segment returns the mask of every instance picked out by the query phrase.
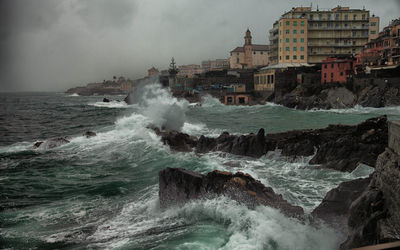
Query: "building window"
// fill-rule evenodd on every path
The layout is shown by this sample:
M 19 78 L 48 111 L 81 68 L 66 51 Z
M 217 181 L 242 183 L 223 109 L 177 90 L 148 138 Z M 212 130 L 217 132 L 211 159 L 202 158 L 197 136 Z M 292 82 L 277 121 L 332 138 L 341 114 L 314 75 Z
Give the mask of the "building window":
M 286 51 L 290 51 L 290 48 L 288 47 L 286 47 Z
M 354 14 L 353 16 L 353 20 L 357 20 L 357 14 Z
M 376 22 L 371 22 L 371 26 L 376 26 Z
M 319 20 L 322 20 L 322 14 L 319 14 L 318 17 Z
M 255 55 L 256 53 L 254 50 L 253 54 Z
M 327 20 L 331 20 L 331 14 L 327 14 Z
M 293 34 L 297 34 L 297 30 L 293 30 Z
M 293 38 L 293 43 L 297 43 L 297 38 Z
M 280 26 L 282 26 L 282 22 L 280 22 Z
M 327 68 L 327 64 L 325 64 L 324 66 L 325 70 Z
M 301 21 L 300 24 L 302 26 L 306 25 L 305 24 L 304 21 Z
M 290 42 L 289 38 L 287 38 L 285 39 L 286 43 L 289 43 Z
M 297 21 L 293 21 L 293 26 L 297 26 Z
M 263 55 L 263 51 L 261 51 L 260 54 Z
M 372 30 L 371 29 L 371 34 L 376 34 L 376 31 Z
M 344 20 L 348 20 L 348 16 L 347 13 L 344 17 Z
M 365 20 L 366 16 L 365 14 L 362 14 L 362 20 Z
M 356 31 L 353 31 L 352 34 L 353 37 L 356 37 L 356 33 L 357 35 Z
M 279 42 L 282 43 L 282 39 L 280 39 Z
M 293 47 L 293 51 L 297 51 L 297 47 Z
M 239 58 L 235 58 L 237 59 L 236 62 L 237 63 L 239 63 Z
M 304 47 L 300 47 L 300 51 L 304 51 Z
M 300 39 L 302 43 L 304 42 L 304 38 L 302 38 Z
M 333 71 L 331 74 L 331 78 L 333 79 Z
M 343 76 L 343 72 L 340 72 L 340 76 Z
M 318 27 L 322 27 L 322 23 L 318 23 Z
M 327 73 L 324 73 L 324 77 L 325 79 L 327 75 L 325 74 Z
M 302 34 L 304 34 L 304 30 L 303 29 L 299 32 Z
M 295 60 L 297 60 L 297 55 L 294 55 L 293 58 Z
M 286 26 L 290 26 L 290 21 L 286 21 Z
M 332 63 L 331 66 L 331 68 L 334 68 L 334 63 Z
M 338 14 L 335 15 L 335 20 L 339 20 L 340 15 Z
M 313 14 L 310 14 L 309 17 L 310 20 L 313 20 Z
M 280 35 L 282 35 L 282 30 L 280 30 Z
M 279 56 L 279 60 L 282 60 L 282 58 L 283 57 Z
M 289 34 L 291 32 L 288 30 L 286 30 L 286 34 Z
M 304 55 L 301 55 L 300 58 L 302 60 L 304 60 Z
M 289 59 L 289 55 L 286 55 L 285 59 L 286 58 L 288 61 Z
M 282 50 L 282 47 L 279 48 L 281 53 Z
M 335 26 L 337 29 L 339 27 L 339 23 L 336 23 Z
M 347 28 L 348 26 L 347 22 L 346 24 L 345 22 L 344 27 Z

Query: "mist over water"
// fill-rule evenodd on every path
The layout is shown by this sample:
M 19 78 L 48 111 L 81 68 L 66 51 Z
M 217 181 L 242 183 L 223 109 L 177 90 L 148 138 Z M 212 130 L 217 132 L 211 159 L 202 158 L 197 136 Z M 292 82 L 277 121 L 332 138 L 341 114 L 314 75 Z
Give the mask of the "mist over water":
M 270 104 L 247 107 L 223 106 L 215 98 L 205 97 L 202 107 L 188 107 L 187 102 L 171 98 L 170 93 L 155 83 L 143 87 L 142 92 L 146 99 L 137 98 L 135 104 L 118 107 L 117 102 L 100 105 L 102 97 L 72 97 L 62 94 L 21 94 L 2 96 L 4 103 L 13 108 L 14 119 L 0 124 L 8 130 L 0 145 L 0 223 L 3 246 L 16 249 L 30 247 L 40 249 L 68 248 L 133 249 L 336 249 L 344 236 L 325 225 L 310 225 L 306 222 L 286 217 L 276 210 L 268 207 L 257 207 L 254 211 L 225 197 L 190 202 L 183 206 L 160 210 L 158 203 L 158 171 L 166 167 L 180 167 L 203 173 L 217 169 L 227 171 L 248 173 L 280 194 L 291 203 L 302 206 L 308 214 L 318 205 L 327 192 L 341 182 L 370 175 L 372 169 L 367 166 L 361 166 L 352 173 L 342 173 L 331 170 L 317 169 L 307 163 L 309 158 L 299 158 L 294 161 L 280 155 L 279 151 L 269 153 L 258 159 L 215 152 L 203 155 L 172 152 L 148 126 L 152 124 L 160 127 L 177 128 L 191 135 L 216 136 L 224 131 L 241 134 L 255 132 L 262 127 L 269 133 L 299 128 L 318 128 L 333 123 L 355 124 L 368 118 L 388 112 L 389 119 L 400 119 L 400 108 L 349 110 L 343 112 L 294 110 Z M 37 140 L 50 138 L 55 136 L 71 136 L 71 143 L 49 150 L 33 150 L 31 146 Z M 89 139 L 81 135 L 83 131 L 94 130 L 98 135 Z M 108 97 L 114 101 L 125 97 Z

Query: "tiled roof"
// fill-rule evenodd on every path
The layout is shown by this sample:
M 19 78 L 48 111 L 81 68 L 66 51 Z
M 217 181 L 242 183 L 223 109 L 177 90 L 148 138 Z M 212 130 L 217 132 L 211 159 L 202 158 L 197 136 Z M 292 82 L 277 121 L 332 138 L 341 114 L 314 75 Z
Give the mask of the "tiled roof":
M 253 44 L 252 47 L 252 51 L 269 51 L 269 45 L 261 45 Z M 244 52 L 244 47 L 236 47 L 235 49 L 230 52 Z
M 252 50 L 255 51 L 267 51 L 269 50 L 269 46 L 267 45 L 261 45 L 253 44 L 252 47 L 253 45 Z
M 235 49 L 230 52 L 244 52 L 244 48 L 242 47 L 236 47 Z

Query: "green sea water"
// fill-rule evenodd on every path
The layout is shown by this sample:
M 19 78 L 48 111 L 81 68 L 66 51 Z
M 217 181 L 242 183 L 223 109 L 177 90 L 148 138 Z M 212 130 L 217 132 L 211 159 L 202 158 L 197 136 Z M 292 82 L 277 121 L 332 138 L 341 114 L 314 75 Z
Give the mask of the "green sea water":
M 114 101 L 107 103 L 100 102 L 103 97 L 84 97 L 59 93 L 4 93 L 0 94 L 0 215 L 0 248 L 17 249 L 336 249 L 344 236 L 323 224 L 311 225 L 307 222 L 285 217 L 277 210 L 266 207 L 258 207 L 253 210 L 224 197 L 208 200 L 197 200 L 182 206 L 161 210 L 158 203 L 158 171 L 166 167 L 180 167 L 204 173 L 217 169 L 234 172 L 241 171 L 249 174 L 282 195 L 293 204 L 302 206 L 308 214 L 320 203 L 327 191 L 344 181 L 367 176 L 373 171 L 367 166 L 361 166 L 351 173 L 343 173 L 314 167 L 306 163 L 310 158 L 289 159 L 280 155 L 279 151 L 271 152 L 259 159 L 236 156 L 218 152 L 201 155 L 173 152 L 160 142 L 160 138 L 147 126 L 168 124 L 192 135 L 218 136 L 223 131 L 240 134 L 255 132 L 264 127 L 267 133 L 309 128 L 321 128 L 333 123 L 356 124 L 368 118 L 386 114 L 391 119 L 400 119 L 400 107 L 391 107 L 379 109 L 357 107 L 352 109 L 323 111 L 319 110 L 302 111 L 271 104 L 252 106 L 224 106 L 211 97 L 204 98 L 202 107 L 193 106 L 184 101 L 179 101 L 171 97 L 167 91 L 155 84 L 146 86 L 145 94 L 133 106 Z M 32 149 L 33 142 L 57 136 L 71 136 L 71 143 L 52 149 Z M 82 133 L 88 130 L 96 131 L 97 137 L 83 138 Z M 123 96 L 109 98 L 123 100 Z

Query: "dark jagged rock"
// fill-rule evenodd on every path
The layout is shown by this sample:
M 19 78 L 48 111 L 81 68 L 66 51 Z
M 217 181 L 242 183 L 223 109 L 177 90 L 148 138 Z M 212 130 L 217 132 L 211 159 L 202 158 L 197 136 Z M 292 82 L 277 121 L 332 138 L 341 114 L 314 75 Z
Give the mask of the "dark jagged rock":
M 333 189 L 328 192 L 319 206 L 313 210 L 311 214 L 316 218 L 321 219 L 338 228 L 344 233 L 347 234 L 347 223 L 348 215 L 350 208 L 351 204 L 365 191 L 369 184 L 371 179 L 369 178 L 359 178 L 351 181 L 343 182 L 337 187 Z
M 46 149 L 50 149 L 61 146 L 62 145 L 66 144 L 70 142 L 69 137 L 58 137 L 56 138 L 52 138 L 47 140 L 43 142 L 40 141 L 35 143 L 33 147 L 35 148 Z
M 157 128 L 158 129 L 154 129 L 157 134 L 161 136 L 161 139 L 164 144 L 169 146 L 172 150 L 184 152 L 188 152 L 192 151 L 193 148 L 196 147 L 198 141 L 196 137 L 190 136 L 187 134 L 175 131 L 161 131 Z
M 103 102 L 110 102 L 110 100 L 106 98 L 103 98 Z
M 310 160 L 310 164 L 319 164 L 324 168 L 330 168 L 338 170 L 352 172 L 360 162 L 370 166 L 374 166 L 378 155 L 384 151 L 387 144 L 387 116 L 368 119 L 364 122 L 354 126 L 348 125 L 330 125 L 326 128 L 311 130 L 298 130 L 265 135 L 264 129 L 260 129 L 256 136 L 252 133 L 247 135 L 231 135 L 227 132 L 223 132 L 218 138 L 210 138 L 202 136 L 198 139 L 182 133 L 174 131 L 166 131 L 154 130 L 161 136 L 164 143 L 169 145 L 174 150 L 187 152 L 193 149 L 198 153 L 206 153 L 212 151 L 219 151 L 239 155 L 254 157 L 260 157 L 269 151 L 277 149 L 282 150 L 282 155 L 291 157 L 316 155 Z
M 252 208 L 258 205 L 264 205 L 279 209 L 285 214 L 289 216 L 299 216 L 304 214 L 302 207 L 292 205 L 282 198 L 282 196 L 275 193 L 272 188 L 266 187 L 260 182 L 256 180 L 249 175 L 238 172 L 235 174 L 228 172 L 214 171 L 204 175 L 180 168 L 167 168 L 159 171 L 159 194 L 160 206 L 164 208 L 173 205 L 181 204 L 193 199 L 206 198 L 210 198 L 221 195 L 224 195 L 232 199 L 245 204 Z
M 89 138 L 98 135 L 94 132 L 92 131 L 88 131 L 84 133 L 83 136 L 86 136 L 84 137 Z
M 400 169 L 399 165 L 400 159 L 400 122 L 389 122 L 389 141 L 388 146 L 382 154 L 377 159 L 374 172 L 371 176 L 371 181 L 367 189 L 361 194 L 359 198 L 352 203 L 349 213 L 348 225 L 349 231 L 347 240 L 342 244 L 341 248 L 345 249 L 365 246 L 377 243 L 382 243 L 400 240 Z

